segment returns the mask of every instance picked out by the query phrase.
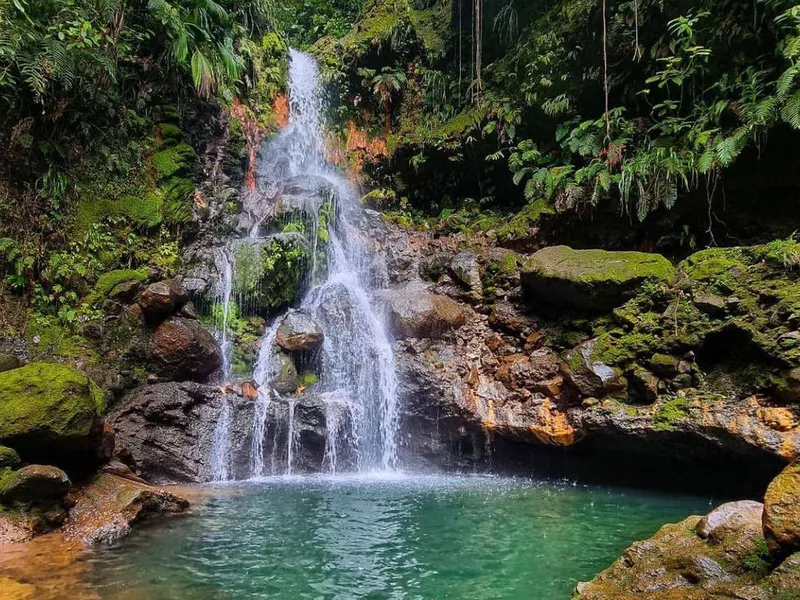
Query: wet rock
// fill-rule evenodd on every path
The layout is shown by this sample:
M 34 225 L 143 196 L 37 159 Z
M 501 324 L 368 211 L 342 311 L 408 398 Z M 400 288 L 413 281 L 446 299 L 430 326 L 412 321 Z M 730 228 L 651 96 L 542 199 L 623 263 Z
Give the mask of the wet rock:
M 18 368 L 23 366 L 23 362 L 18 358 L 14 356 L 6 354 L 0 354 L 0 373 Z
M 89 467 L 95 462 L 96 448 L 102 433 L 101 415 L 105 409 L 105 397 L 99 387 L 84 374 L 64 365 L 35 362 L 20 368 L 0 374 L 0 442 L 13 447 L 25 461 L 54 464 L 68 469 Z
M 719 315 L 724 313 L 726 308 L 726 299 L 712 294 L 700 294 L 694 298 L 693 303 L 699 310 L 710 315 Z
M 167 491 L 109 473 L 102 473 L 94 478 L 90 483 L 80 488 L 75 497 L 64 532 L 67 539 L 77 539 L 89 544 L 114 542 L 128 535 L 134 525 L 171 514 L 181 513 L 188 508 L 190 502 Z
M 325 337 L 320 326 L 305 311 L 290 310 L 283 319 L 276 333 L 276 344 L 286 351 L 311 351 L 320 347 Z
M 600 250 L 574 250 L 565 246 L 556 246 L 543 249 L 535 253 L 522 268 L 521 281 L 523 290 L 529 297 L 552 305 L 594 310 L 609 310 L 623 303 L 626 297 L 646 281 L 657 282 L 671 282 L 675 277 L 675 269 L 667 259 L 660 255 L 636 252 L 611 252 Z
M 29 465 L 14 472 L 0 481 L 0 499 L 5 503 L 39 503 L 64 499 L 71 486 L 70 479 L 64 471 L 54 466 L 36 465 Z
M 771 551 L 780 554 L 786 555 L 800 550 L 800 460 L 787 467 L 775 478 L 768 488 L 764 500 L 763 526 L 765 537 Z
M 391 320 L 394 332 L 401 338 L 439 338 L 451 331 L 464 325 L 467 318 L 467 309 L 450 298 L 430 293 L 424 284 L 416 282 L 392 290 L 389 302 Z
M 203 381 L 222 366 L 222 354 L 214 337 L 197 321 L 178 317 L 171 317 L 159 325 L 153 333 L 148 343 L 147 349 L 151 358 L 155 360 L 160 374 L 179 381 L 186 380 L 194 380 Z
M 597 340 L 593 339 L 583 343 L 568 352 L 565 356 L 564 372 L 567 378 L 580 393 L 586 396 L 602 397 L 610 392 L 624 388 L 624 382 L 618 373 L 611 367 L 593 358 L 593 353 Z
M 173 281 L 161 281 L 149 285 L 141 295 L 138 301 L 146 320 L 150 322 L 158 322 L 170 315 L 188 301 L 186 294 L 177 282 Z
M 228 403 L 230 411 L 230 424 L 228 435 L 230 440 L 231 472 L 233 477 L 243 478 L 249 476 L 249 435 L 252 430 L 254 403 L 235 394 L 226 394 L 218 388 L 190 382 L 178 383 L 170 382 L 146 386 L 109 414 L 107 419 L 116 432 L 117 446 L 135 465 L 137 474 L 148 480 L 165 483 L 210 481 L 212 476 L 212 450 L 214 443 L 214 432 L 224 404 Z
M 269 382 L 269 386 L 277 392 L 281 394 L 289 394 L 296 391 L 299 383 L 299 376 L 296 366 L 292 357 L 285 353 L 281 352 L 276 352 L 271 359 L 273 363 L 273 370 L 279 374 Z
M 471 300 L 478 300 L 482 297 L 483 289 L 477 256 L 472 252 L 465 251 L 458 254 L 453 258 L 449 266 L 450 270 L 459 282 L 466 287 L 469 292 Z

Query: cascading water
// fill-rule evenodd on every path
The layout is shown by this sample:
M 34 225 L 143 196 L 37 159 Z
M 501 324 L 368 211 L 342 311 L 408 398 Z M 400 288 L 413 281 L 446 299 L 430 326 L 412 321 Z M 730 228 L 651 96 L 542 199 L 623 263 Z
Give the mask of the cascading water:
M 257 191 L 245 195 L 239 224 L 248 236 L 234 240 L 216 256 L 222 281 L 220 301 L 225 308 L 230 304 L 234 277 L 240 279 L 239 267 L 231 249 L 254 247 L 286 232 L 274 233 L 278 210 L 300 219 L 304 225 L 288 235 L 301 236 L 309 254 L 307 282 L 308 291 L 297 307 L 319 325 L 324 333 L 323 345 L 310 356 L 304 355 L 301 360 L 313 362 L 320 379 L 312 391 L 317 401 L 322 403 L 326 430 L 325 451 L 321 468 L 332 473 L 348 468 L 366 471 L 394 469 L 397 465 L 398 387 L 391 344 L 382 313 L 377 307 L 374 291 L 386 285 L 385 267 L 368 247 L 355 190 L 326 159 L 324 103 L 317 65 L 311 56 L 292 49 L 289 67 L 289 124 L 262 148 L 257 168 Z M 264 331 L 252 376 L 259 389 L 255 404 L 250 451 L 250 477 L 259 477 L 269 474 L 292 473 L 297 455 L 302 450 L 302 437 L 295 422 L 303 400 L 288 393 L 284 399 L 272 386 L 282 369 L 275 337 L 282 317 L 278 316 Z M 226 353 L 226 380 L 231 375 L 224 328 L 220 340 Z M 282 429 L 268 426 L 269 418 L 284 418 Z M 215 478 L 223 469 L 215 465 Z M 215 450 L 215 457 L 225 454 Z

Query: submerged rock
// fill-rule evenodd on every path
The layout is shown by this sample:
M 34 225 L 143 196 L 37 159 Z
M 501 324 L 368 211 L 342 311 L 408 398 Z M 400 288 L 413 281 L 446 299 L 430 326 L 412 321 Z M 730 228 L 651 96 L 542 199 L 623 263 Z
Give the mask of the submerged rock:
M 765 536 L 770 548 L 774 552 L 784 555 L 794 552 L 800 551 L 800 460 L 788 467 L 775 478 L 768 488 L 765 494 L 763 524 Z
M 222 354 L 214 337 L 197 321 L 178 317 L 171 317 L 159 325 L 153 333 L 148 343 L 148 354 L 157 361 L 157 367 L 161 375 L 177 380 L 205 380 L 222 366 Z
M 290 310 L 283 319 L 276 332 L 276 343 L 283 349 L 289 351 L 310 351 L 319 348 L 323 342 L 324 338 L 323 332 L 319 325 L 305 311 Z
M 392 290 L 390 298 L 390 314 L 394 332 L 401 338 L 439 338 L 451 331 L 464 325 L 467 319 L 467 309 L 452 299 L 429 292 L 426 286 L 419 282 L 414 282 Z
M 636 252 L 610 252 L 602 250 L 574 250 L 566 246 L 554 246 L 537 251 L 523 267 L 521 275 L 522 288 L 532 298 L 552 305 L 594 310 L 609 310 L 619 305 L 645 281 L 671 282 L 677 273 L 671 263 L 661 255 Z
M 101 416 L 105 409 L 105 397 L 99 387 L 84 374 L 64 365 L 38 362 L 0 374 L 0 442 L 13 446 L 24 460 L 58 465 L 66 468 L 89 465 L 95 461 L 96 451 L 102 432 Z
M 186 510 L 189 505 L 188 501 L 167 491 L 109 473 L 100 473 L 88 484 L 80 488 L 74 496 L 74 506 L 70 511 L 64 530 L 66 539 L 76 539 L 88 543 L 110 543 L 128 535 L 134 525 L 168 515 L 180 513 Z

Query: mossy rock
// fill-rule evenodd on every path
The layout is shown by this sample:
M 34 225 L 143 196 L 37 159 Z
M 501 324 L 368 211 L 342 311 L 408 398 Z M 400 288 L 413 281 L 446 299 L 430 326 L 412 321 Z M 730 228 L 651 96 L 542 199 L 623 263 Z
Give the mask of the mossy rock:
M 183 143 L 173 145 L 152 155 L 151 160 L 156 177 L 160 183 L 172 177 L 189 175 L 197 160 L 197 156 L 193 148 L 187 144 Z
M 295 233 L 282 233 L 265 240 L 244 240 L 234 248 L 234 289 L 237 294 L 247 299 L 246 304 L 260 314 L 267 314 L 290 305 L 300 297 L 304 287 L 311 254 L 302 235 Z
M 86 300 L 90 305 L 108 298 L 114 288 L 123 283 L 131 281 L 143 282 L 148 279 L 147 271 L 143 269 L 138 270 L 126 269 L 116 270 L 105 273 L 99 277 L 92 292 Z
M 566 246 L 554 246 L 538 251 L 524 264 L 521 276 L 522 288 L 530 297 L 549 304 L 587 310 L 606 311 L 620 305 L 644 282 L 657 282 L 670 283 L 675 279 L 676 271 L 670 262 L 661 255 L 637 252 L 612 252 L 601 250 L 575 250 Z
M 101 433 L 101 416 L 105 409 L 105 400 L 103 392 L 91 379 L 82 373 L 65 365 L 36 362 L 21 368 L 0 374 L 0 442 L 12 445 L 27 462 L 45 462 L 51 464 L 70 466 L 81 463 L 94 456 L 96 443 Z
M 0 445 L 0 469 L 9 468 L 13 469 L 19 466 L 21 462 L 20 456 L 15 450 L 9 447 Z

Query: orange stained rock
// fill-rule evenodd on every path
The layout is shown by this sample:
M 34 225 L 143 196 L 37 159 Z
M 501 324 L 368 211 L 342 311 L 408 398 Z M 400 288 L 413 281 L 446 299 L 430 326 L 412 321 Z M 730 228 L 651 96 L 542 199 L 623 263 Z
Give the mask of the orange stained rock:
M 278 128 L 283 128 L 288 124 L 289 118 L 289 107 L 288 96 L 282 93 L 277 95 L 273 102 L 272 110 L 275 117 L 275 122 Z
M 554 446 L 565 447 L 573 445 L 577 439 L 576 431 L 569 422 L 566 414 L 562 412 L 549 400 L 544 400 L 537 408 L 537 425 L 529 425 L 529 430 L 541 443 Z
M 787 432 L 797 427 L 797 420 L 793 412 L 786 408 L 780 407 L 762 407 L 757 410 L 757 418 L 772 429 L 781 432 Z
M 483 426 L 487 429 L 491 430 L 496 426 L 496 422 L 495 407 L 494 401 L 490 399 L 487 404 L 488 406 L 487 415 L 483 422 Z

